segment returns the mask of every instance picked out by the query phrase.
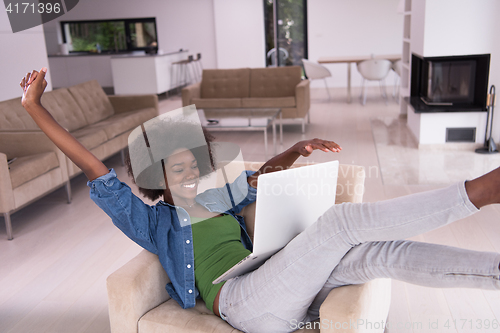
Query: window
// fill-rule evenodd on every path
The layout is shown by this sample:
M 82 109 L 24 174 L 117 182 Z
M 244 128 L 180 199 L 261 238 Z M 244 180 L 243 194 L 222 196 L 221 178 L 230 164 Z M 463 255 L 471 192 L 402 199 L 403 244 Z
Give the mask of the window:
M 127 52 L 139 50 L 156 53 L 158 49 L 156 23 L 155 18 L 140 18 L 136 19 L 100 20 L 96 21 L 65 21 L 61 22 L 61 27 L 63 34 L 63 43 L 72 44 L 72 52 L 105 53 L 114 53 Z
M 278 66 L 302 65 L 302 58 L 308 58 L 307 49 L 307 0 L 264 0 L 264 5 L 266 44 L 266 64 L 269 66 L 276 66 L 276 60 L 278 61 Z M 276 59 L 275 54 L 276 47 L 279 51 L 279 55 Z M 277 22 L 277 29 L 275 32 L 275 22 Z

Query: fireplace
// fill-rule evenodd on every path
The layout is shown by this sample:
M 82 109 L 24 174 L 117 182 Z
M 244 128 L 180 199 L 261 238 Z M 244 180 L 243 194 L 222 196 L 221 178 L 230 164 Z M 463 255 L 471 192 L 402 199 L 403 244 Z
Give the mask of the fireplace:
M 489 74 L 490 54 L 459 56 L 437 57 L 421 57 L 412 53 L 411 84 L 410 102 L 416 113 L 433 112 L 471 112 L 486 111 L 487 88 Z

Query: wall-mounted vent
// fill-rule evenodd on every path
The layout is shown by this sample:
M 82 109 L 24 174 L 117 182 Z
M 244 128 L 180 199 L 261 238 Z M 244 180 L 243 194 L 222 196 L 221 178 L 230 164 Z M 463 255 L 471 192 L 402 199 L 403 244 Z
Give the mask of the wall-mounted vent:
M 474 143 L 476 140 L 476 129 L 475 127 L 473 128 L 446 128 L 446 142 L 470 142 Z

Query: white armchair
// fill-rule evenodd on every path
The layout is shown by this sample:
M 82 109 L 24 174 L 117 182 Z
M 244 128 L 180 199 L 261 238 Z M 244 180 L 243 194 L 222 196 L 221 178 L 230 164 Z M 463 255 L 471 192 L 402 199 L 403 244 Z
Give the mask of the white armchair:
M 318 63 L 313 62 L 306 59 L 302 59 L 302 61 L 304 68 L 305 73 L 308 79 L 312 80 L 319 79 L 324 79 L 325 85 L 329 100 L 331 99 L 326 79 L 327 77 L 331 77 L 331 72 L 324 66 Z
M 209 311 L 202 300 L 198 300 L 194 308 L 182 309 L 176 301 L 170 298 L 164 287 L 169 280 L 156 255 L 145 250 L 107 278 L 107 285 L 111 333 L 180 333 L 203 332 L 231 333 L 240 332 Z M 316 322 L 313 329 L 302 328 L 298 332 L 320 333 L 318 332 L 383 333 L 383 328 L 377 330 L 369 329 L 363 325 L 342 325 L 343 323 L 356 322 L 360 319 L 376 322 L 386 321 L 390 305 L 391 291 L 391 279 L 378 279 L 361 285 L 345 286 L 332 290 L 320 309 L 321 322 Z M 363 167 L 350 165 L 340 165 L 336 203 L 349 202 L 362 202 L 365 174 Z M 245 218 L 249 235 L 253 236 L 253 223 L 255 215 L 255 203 L 244 208 L 242 214 Z M 263 163 L 249 163 L 250 169 L 258 169 Z M 339 325 L 345 328 L 339 330 Z

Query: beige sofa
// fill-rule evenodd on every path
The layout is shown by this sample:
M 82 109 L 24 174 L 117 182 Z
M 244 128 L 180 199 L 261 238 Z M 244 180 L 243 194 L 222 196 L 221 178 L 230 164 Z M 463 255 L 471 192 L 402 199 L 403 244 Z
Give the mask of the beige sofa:
M 288 67 L 251 68 L 231 69 L 203 69 L 202 81 L 182 89 L 182 98 L 183 106 L 195 104 L 197 108 L 205 111 L 207 118 L 211 118 L 208 113 L 210 109 L 259 108 L 281 108 L 283 119 L 296 119 L 302 121 L 302 133 L 305 129 L 305 118 L 309 116 L 310 100 L 310 93 L 309 80 L 301 80 L 302 68 L 298 66 Z
M 82 171 L 61 153 L 38 127 L 21 105 L 21 97 L 0 102 L 0 213 L 3 213 L 6 225 L 8 239 L 12 239 L 12 231 L 10 214 L 59 187 L 66 185 L 68 202 L 72 201 L 69 180 Z M 44 93 L 41 103 L 49 110 L 53 117 L 99 159 L 103 160 L 127 147 L 128 136 L 133 128 L 158 115 L 158 100 L 156 95 L 119 96 L 107 96 L 96 80 L 70 87 Z M 10 165 L 6 161 L 16 157 Z
M 205 333 L 212 332 L 222 333 L 239 332 L 209 311 L 202 300 L 197 300 L 196 307 L 189 309 L 182 309 L 167 293 L 165 287 L 169 280 L 156 255 L 144 250 L 140 254 L 109 276 L 107 282 L 110 323 L 112 333 Z M 320 309 L 320 320 L 313 328 L 298 330 L 302 332 L 318 332 L 383 333 L 385 328 L 381 325 L 377 325 L 378 329 L 365 323 L 369 322 L 374 323 L 386 322 L 391 298 L 391 279 L 377 279 L 361 285 L 346 286 L 332 290 Z M 336 203 L 349 202 L 361 202 L 365 175 L 363 167 L 348 165 L 340 165 Z M 246 222 L 248 232 L 252 237 L 255 208 L 255 203 L 246 207 L 242 212 Z M 249 163 L 245 168 L 257 170 L 263 163 Z

